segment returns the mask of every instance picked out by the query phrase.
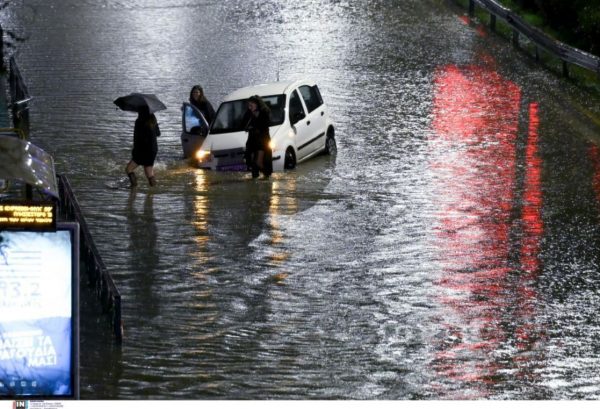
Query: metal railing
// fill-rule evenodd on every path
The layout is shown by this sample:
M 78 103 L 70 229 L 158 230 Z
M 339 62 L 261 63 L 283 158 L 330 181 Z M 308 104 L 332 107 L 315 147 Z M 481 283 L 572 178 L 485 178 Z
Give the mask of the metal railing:
M 469 0 L 469 15 L 472 17 L 475 13 L 475 4 L 477 3 L 490 14 L 490 29 L 495 32 L 497 18 L 499 18 L 512 28 L 513 32 L 512 41 L 515 46 L 519 47 L 519 35 L 525 36 L 534 44 L 535 50 L 535 58 L 539 61 L 539 54 L 538 47 L 543 49 L 562 61 L 562 72 L 565 77 L 569 76 L 568 64 L 576 65 L 595 73 L 598 79 L 600 79 L 600 57 L 588 53 L 581 50 L 558 41 L 550 37 L 542 31 L 537 28 L 530 25 L 515 13 L 499 4 L 493 0 Z
M 113 280 L 99 254 L 78 202 L 75 197 L 67 177 L 63 175 L 58 175 L 60 198 L 60 202 L 59 211 L 61 215 L 70 220 L 76 220 L 80 226 L 80 237 L 81 249 L 80 256 L 81 264 L 85 266 L 88 276 L 90 286 L 101 303 L 103 312 L 110 315 L 113 330 L 116 341 L 120 343 L 123 337 L 123 329 L 121 313 L 121 296 Z

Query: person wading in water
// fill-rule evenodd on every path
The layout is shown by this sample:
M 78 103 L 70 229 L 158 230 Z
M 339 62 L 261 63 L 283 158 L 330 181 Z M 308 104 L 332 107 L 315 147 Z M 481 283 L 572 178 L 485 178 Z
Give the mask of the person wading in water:
M 267 178 L 272 174 L 272 152 L 270 146 L 270 136 L 269 132 L 270 118 L 270 110 L 265 101 L 256 94 L 248 99 L 248 109 L 243 118 L 243 123 L 246 124 L 245 129 L 248 133 L 248 138 L 246 144 L 246 162 L 252 173 L 253 178 L 259 177 L 259 171 Z
M 160 136 L 160 130 L 155 115 L 148 112 L 150 111 L 146 108 L 139 111 L 134 128 L 134 140 L 131 159 L 125 169 L 132 188 L 137 187 L 137 179 L 134 170 L 139 166 L 143 166 L 146 177 L 150 186 L 155 186 L 156 184 L 153 167 L 158 151 L 157 137 Z

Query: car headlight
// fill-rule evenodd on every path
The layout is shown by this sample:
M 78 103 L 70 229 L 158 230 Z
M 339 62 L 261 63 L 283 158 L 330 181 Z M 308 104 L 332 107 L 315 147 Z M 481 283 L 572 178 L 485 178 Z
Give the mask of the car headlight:
M 210 156 L 210 151 L 200 150 L 198 150 L 195 155 L 196 159 L 201 162 L 208 159 Z
M 269 145 L 269 149 L 270 147 L 271 151 L 275 151 L 276 146 L 275 141 L 271 140 L 270 139 Z

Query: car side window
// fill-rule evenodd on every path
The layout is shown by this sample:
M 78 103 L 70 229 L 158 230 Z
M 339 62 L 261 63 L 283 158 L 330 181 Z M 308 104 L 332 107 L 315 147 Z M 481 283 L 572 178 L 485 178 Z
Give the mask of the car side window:
M 285 94 L 280 95 L 262 96 L 263 99 L 270 109 L 271 113 L 271 121 L 270 126 L 280 125 L 284 122 L 285 116 Z
M 319 91 L 317 86 L 311 86 L 306 85 L 299 87 L 299 90 L 305 103 L 309 113 L 318 108 L 323 102 Z
M 295 89 L 290 96 L 289 109 L 289 115 L 290 121 L 292 125 L 303 119 L 306 115 L 299 96 Z

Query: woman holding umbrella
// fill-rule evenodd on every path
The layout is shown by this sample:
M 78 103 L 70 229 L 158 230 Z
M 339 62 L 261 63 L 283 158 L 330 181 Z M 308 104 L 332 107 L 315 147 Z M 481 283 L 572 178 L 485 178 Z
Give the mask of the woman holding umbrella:
M 148 108 L 141 108 L 135 123 L 134 130 L 134 142 L 132 152 L 132 157 L 126 167 L 126 172 L 132 187 L 137 186 L 137 179 L 134 170 L 139 166 L 143 166 L 145 175 L 150 186 L 154 186 L 156 182 L 153 169 L 154 162 L 158 151 L 157 137 L 161 135 L 155 115 L 150 113 Z
M 139 166 L 143 166 L 146 177 L 150 186 L 154 186 L 156 182 L 153 169 L 154 162 L 158 151 L 157 137 L 160 136 L 160 130 L 154 112 L 167 108 L 154 94 L 149 94 L 131 93 L 133 94 L 118 98 L 113 102 L 123 110 L 138 112 L 138 116 L 135 123 L 134 130 L 134 141 L 131 159 L 125 169 L 132 188 L 137 185 L 137 179 L 134 170 Z

